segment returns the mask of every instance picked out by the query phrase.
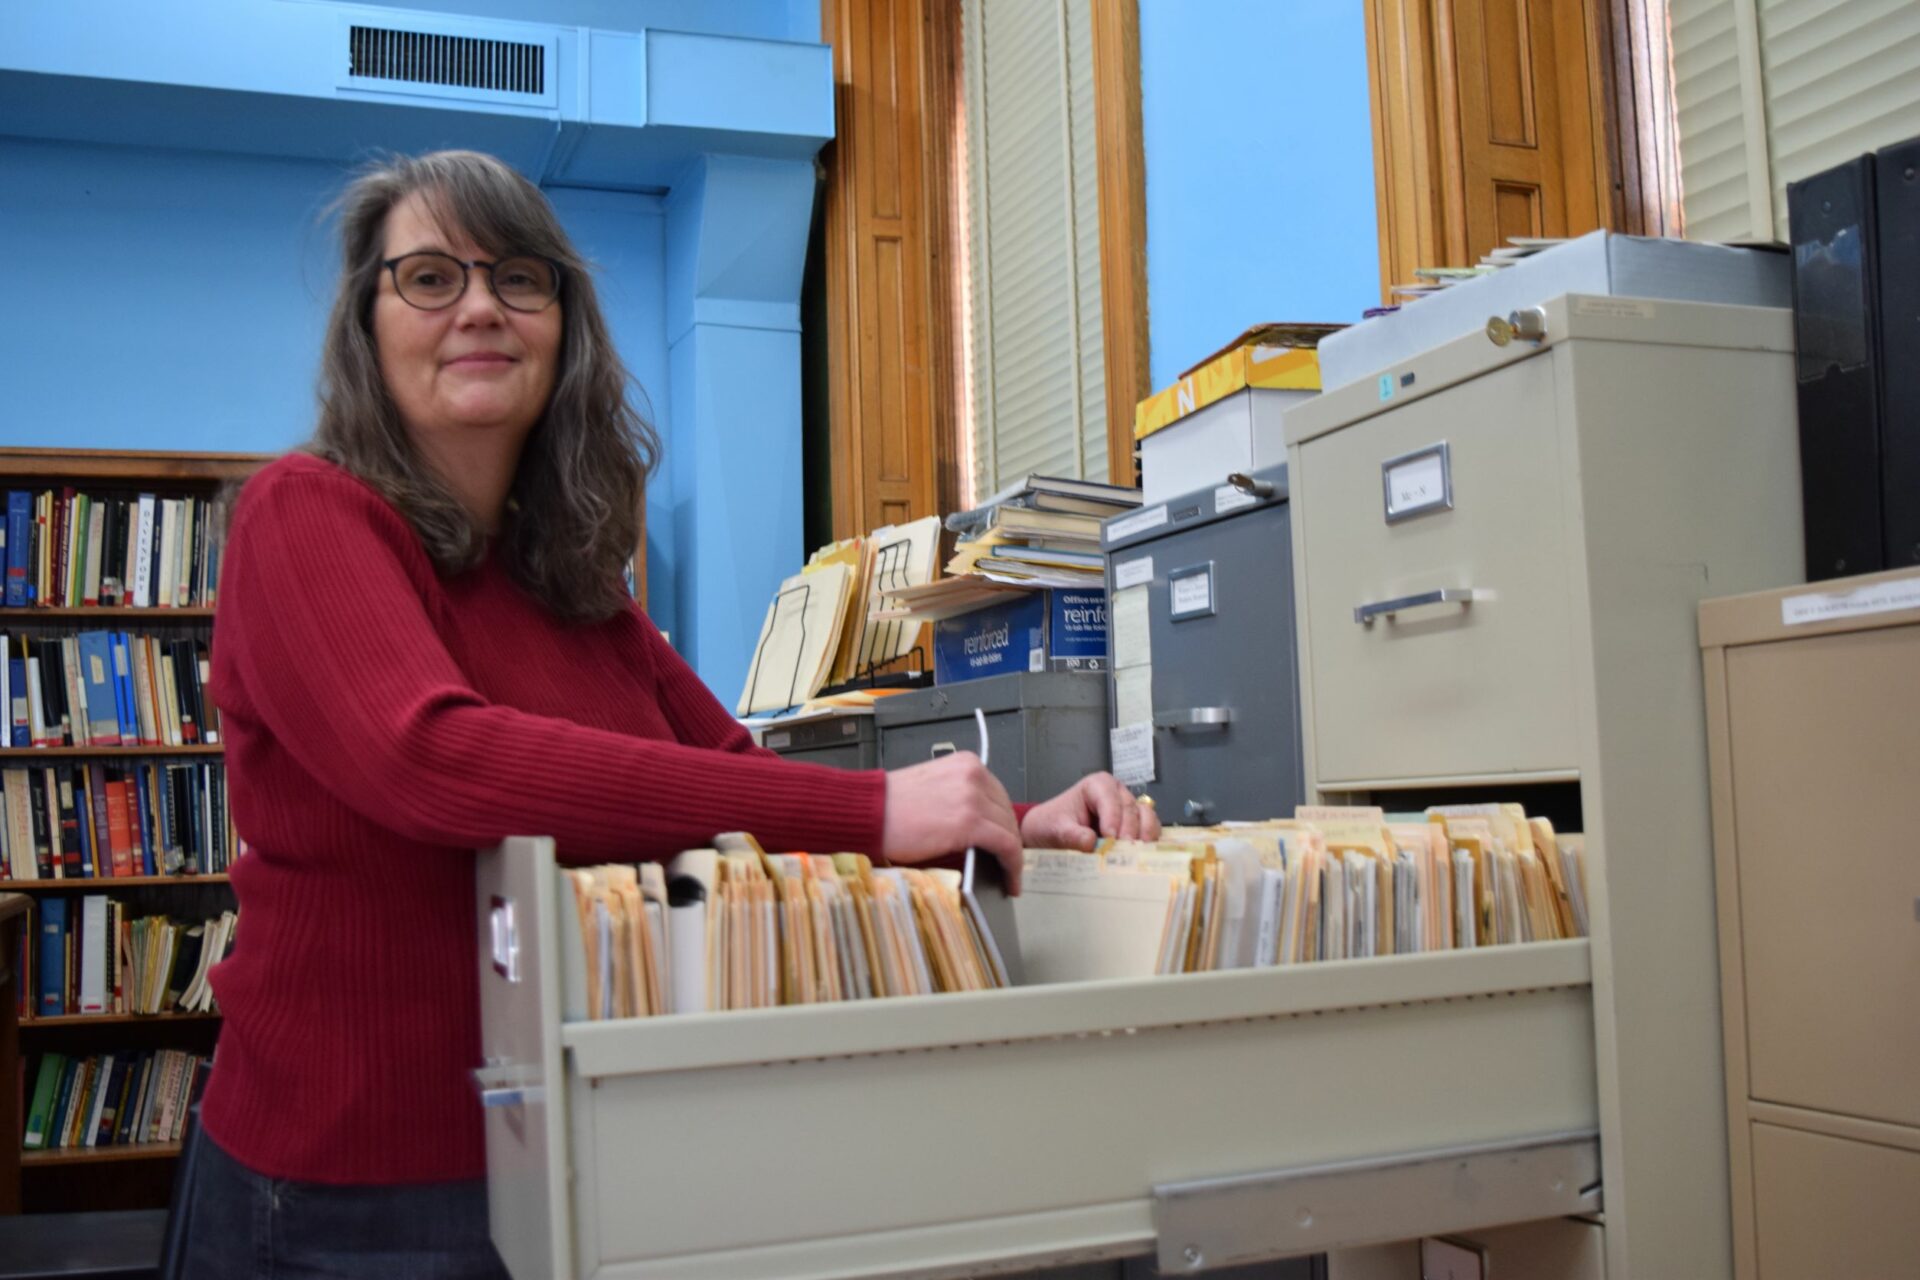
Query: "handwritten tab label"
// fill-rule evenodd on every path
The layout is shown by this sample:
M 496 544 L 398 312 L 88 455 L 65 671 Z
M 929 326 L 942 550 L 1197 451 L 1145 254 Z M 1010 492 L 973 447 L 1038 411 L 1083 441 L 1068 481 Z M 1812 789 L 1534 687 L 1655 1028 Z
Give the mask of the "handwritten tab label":
M 1121 590 L 1151 582 L 1154 571 L 1154 563 L 1151 555 L 1117 564 L 1114 569 L 1114 589 Z
M 1120 726 L 1109 731 L 1113 775 L 1125 785 L 1135 786 L 1155 781 L 1153 728 L 1151 723 L 1134 723 Z
M 1166 525 L 1168 517 L 1167 507 L 1162 504 L 1155 507 L 1144 509 L 1124 518 L 1108 521 L 1105 527 L 1105 542 L 1109 545 L 1139 533 Z

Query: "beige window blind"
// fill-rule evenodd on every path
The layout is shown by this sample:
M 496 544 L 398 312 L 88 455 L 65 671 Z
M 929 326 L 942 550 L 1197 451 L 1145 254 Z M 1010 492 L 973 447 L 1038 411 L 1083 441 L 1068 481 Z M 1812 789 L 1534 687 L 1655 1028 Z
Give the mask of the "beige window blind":
M 1108 471 L 1102 328 L 1091 17 L 1087 0 L 964 0 L 962 55 L 967 134 L 964 147 L 969 328 L 967 373 L 971 494 L 976 501 L 1029 472 L 1105 481 Z
M 1672 48 L 1687 233 L 1700 239 L 1787 239 L 1785 186 L 1865 152 L 1920 134 L 1920 4 L 1913 0 L 1670 0 Z

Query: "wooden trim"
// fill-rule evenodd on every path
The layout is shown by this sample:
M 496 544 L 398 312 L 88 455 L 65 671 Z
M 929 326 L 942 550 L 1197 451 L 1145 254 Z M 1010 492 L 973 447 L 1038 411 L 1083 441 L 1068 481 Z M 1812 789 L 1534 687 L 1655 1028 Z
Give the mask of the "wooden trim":
M 214 609 L 200 606 L 180 607 L 95 606 L 55 607 L 24 606 L 0 608 L 0 623 L 27 625 L 39 622 L 69 621 L 93 619 L 137 619 L 158 624 L 196 623 L 212 620 Z
M 0 880 L 0 892 L 12 893 L 49 892 L 72 892 L 79 889 L 94 890 L 149 886 L 163 886 L 170 887 L 186 885 L 230 884 L 230 876 L 225 873 L 199 875 L 131 876 L 113 876 L 56 878 L 29 880 Z
M 1679 168 L 1678 139 L 1667 23 L 1667 0 L 1586 0 L 1586 25 L 1593 52 L 1594 112 L 1605 133 L 1602 173 L 1610 198 L 1610 226 L 1629 235 L 1680 236 L 1684 231 Z
M 965 482 L 961 385 L 962 327 L 966 322 L 956 273 L 965 269 L 966 255 L 959 241 L 962 223 L 956 214 L 960 177 L 956 170 L 955 133 L 964 117 L 964 83 L 961 76 L 962 18 L 959 0 L 930 0 L 924 5 L 922 32 L 923 202 L 928 268 L 926 302 L 929 330 L 927 355 L 936 506 L 940 514 L 962 509 Z
M 177 1142 L 162 1143 L 132 1143 L 102 1147 L 64 1148 L 21 1152 L 20 1160 L 22 1168 L 68 1167 L 77 1165 L 175 1157 L 181 1153 L 181 1144 Z
M 1137 484 L 1133 431 L 1135 405 L 1151 392 L 1146 249 L 1145 169 L 1140 80 L 1139 18 L 1136 0 L 1085 0 L 1091 5 L 1094 72 L 1104 357 L 1110 479 L 1117 484 Z
M 213 453 L 0 447 L 0 474 L 22 478 L 34 477 L 162 482 L 214 482 L 244 479 L 279 454 Z
M 120 746 L 97 747 L 93 746 L 69 747 L 16 747 L 0 748 L 0 762 L 23 761 L 45 758 L 117 758 L 163 756 L 217 756 L 223 754 L 225 748 L 221 744 L 164 745 L 130 747 Z

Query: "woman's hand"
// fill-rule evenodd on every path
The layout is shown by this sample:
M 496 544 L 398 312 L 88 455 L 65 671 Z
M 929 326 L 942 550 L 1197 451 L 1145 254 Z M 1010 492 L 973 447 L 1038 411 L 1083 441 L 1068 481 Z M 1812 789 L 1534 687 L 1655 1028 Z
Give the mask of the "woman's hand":
M 961 752 L 887 773 L 881 853 L 891 862 L 911 864 L 974 848 L 997 857 L 1005 868 L 1009 893 L 1018 893 L 1021 868 L 1021 836 L 1007 792 L 973 753 Z
M 1104 772 L 1087 775 L 1067 791 L 1028 810 L 1019 828 L 1025 846 L 1040 848 L 1064 848 L 1090 852 L 1099 838 L 1156 840 L 1162 828 L 1153 807 L 1138 800 L 1113 775 Z

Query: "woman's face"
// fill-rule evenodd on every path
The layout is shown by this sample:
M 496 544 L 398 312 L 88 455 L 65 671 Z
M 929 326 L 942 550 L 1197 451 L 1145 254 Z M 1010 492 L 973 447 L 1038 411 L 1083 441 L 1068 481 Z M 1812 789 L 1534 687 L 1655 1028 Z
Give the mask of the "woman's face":
M 522 440 L 543 412 L 553 389 L 562 333 L 562 308 L 558 301 L 536 313 L 509 309 L 493 294 L 484 268 L 471 268 L 468 286 L 455 302 L 438 310 L 422 310 L 399 296 L 391 271 L 381 270 L 372 323 L 382 376 L 406 427 L 417 442 L 442 447 L 505 433 Z M 444 253 L 465 262 L 494 260 L 461 232 L 441 231 L 418 194 L 405 198 L 390 211 L 385 223 L 384 260 L 424 251 Z

